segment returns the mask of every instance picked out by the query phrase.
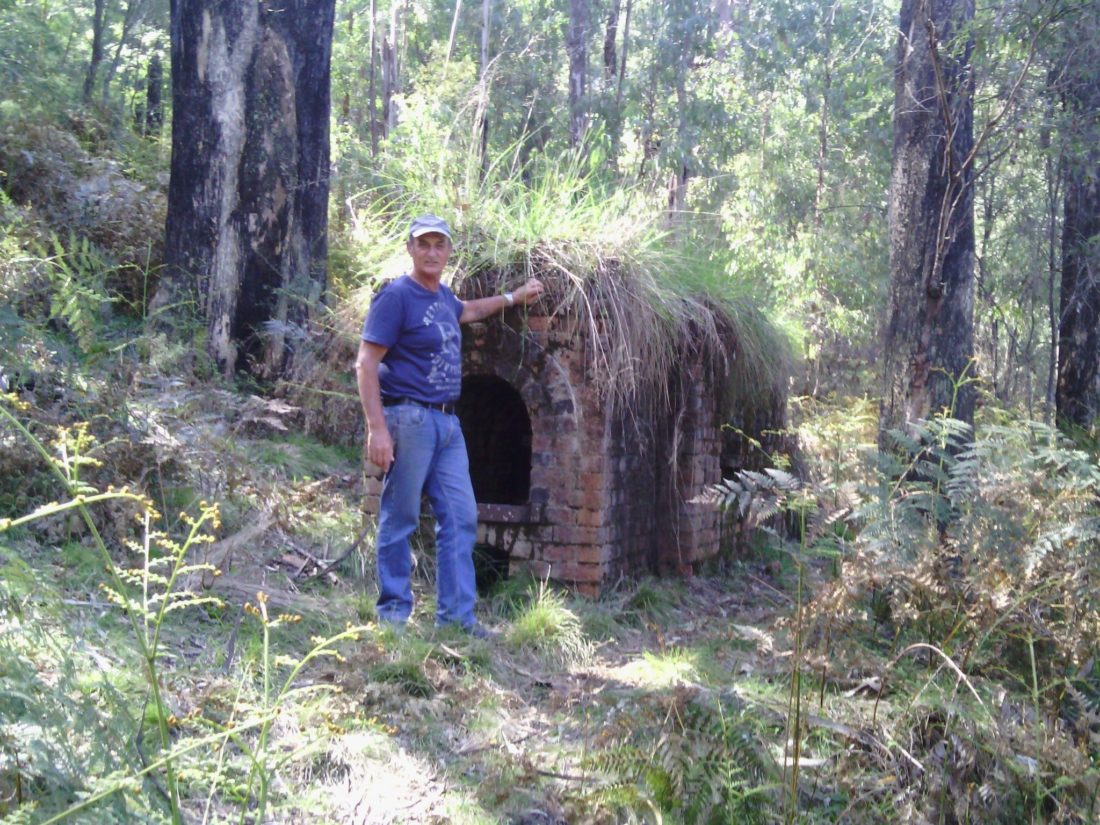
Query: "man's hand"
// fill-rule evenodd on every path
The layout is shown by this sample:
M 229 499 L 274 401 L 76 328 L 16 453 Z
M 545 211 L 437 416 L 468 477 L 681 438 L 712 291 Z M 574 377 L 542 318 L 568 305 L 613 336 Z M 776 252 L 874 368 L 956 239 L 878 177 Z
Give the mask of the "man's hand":
M 544 290 L 544 286 L 541 281 L 535 278 L 531 278 L 522 286 L 518 288 L 512 293 L 515 303 L 524 306 L 528 306 L 542 296 Z
M 382 469 L 383 473 L 388 472 L 394 460 L 394 452 L 392 439 L 387 429 L 383 427 L 376 429 L 372 429 L 368 432 L 367 441 L 367 452 L 369 460 Z

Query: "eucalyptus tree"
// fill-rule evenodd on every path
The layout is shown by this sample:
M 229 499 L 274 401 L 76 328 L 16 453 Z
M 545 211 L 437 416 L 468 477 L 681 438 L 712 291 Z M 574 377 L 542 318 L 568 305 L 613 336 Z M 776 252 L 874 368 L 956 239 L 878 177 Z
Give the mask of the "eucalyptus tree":
M 1065 112 L 1062 159 L 1064 204 L 1061 249 L 1060 321 L 1058 339 L 1057 413 L 1061 424 L 1089 429 L 1095 427 L 1100 413 L 1100 43 L 1100 28 L 1097 24 L 1097 4 L 1089 2 L 1073 12 L 1070 33 L 1063 39 L 1066 51 L 1062 72 L 1054 84 L 1061 92 Z
M 973 369 L 974 218 L 973 213 L 973 77 L 971 69 L 973 0 L 903 0 L 900 16 L 895 89 L 893 168 L 890 189 L 890 252 L 891 298 L 884 344 L 884 387 L 880 423 L 881 429 L 903 428 L 944 410 L 961 421 L 973 421 L 975 393 L 969 378 Z
M 107 0 L 94 0 L 94 8 L 92 20 L 92 37 L 91 50 L 83 85 L 83 91 L 82 100 L 85 105 L 91 104 L 96 81 L 100 67 L 105 55 L 105 40 Z
M 588 53 L 587 42 L 590 32 L 589 0 L 569 0 L 569 19 L 566 36 L 569 69 L 568 78 L 568 100 L 570 116 L 569 127 L 569 135 L 570 145 L 574 148 L 579 148 L 587 127 Z
M 244 366 L 266 375 L 279 375 L 288 366 L 295 342 L 326 288 L 327 212 L 329 172 L 330 59 L 335 0 L 309 0 L 232 4 L 209 0 L 171 0 L 173 122 L 164 272 L 151 307 L 162 324 L 185 302 L 195 301 L 206 330 L 206 345 L 218 368 L 227 375 Z

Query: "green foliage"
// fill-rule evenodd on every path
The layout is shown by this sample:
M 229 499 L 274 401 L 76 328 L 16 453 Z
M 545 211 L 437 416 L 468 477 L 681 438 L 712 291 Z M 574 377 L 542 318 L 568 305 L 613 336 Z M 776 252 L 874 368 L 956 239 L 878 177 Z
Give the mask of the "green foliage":
M 254 457 L 256 461 L 273 469 L 293 480 L 314 479 L 326 476 L 333 467 L 345 466 L 357 452 L 350 449 L 323 443 L 314 438 L 298 433 L 291 433 L 282 438 L 267 439 L 259 445 Z M 286 429 L 284 424 L 280 429 Z
M 584 634 L 582 623 L 574 611 L 569 608 L 563 595 L 543 580 L 527 590 L 522 601 L 511 603 L 510 607 L 514 614 L 507 632 L 507 642 L 516 649 L 532 652 L 541 657 L 565 665 L 575 665 L 588 661 L 593 649 Z
M 150 804 L 165 818 L 181 822 L 182 793 L 198 782 L 212 800 L 216 794 L 264 817 L 272 777 L 286 759 L 269 745 L 273 723 L 290 707 L 306 708 L 310 697 L 325 689 L 298 684 L 303 669 L 319 658 L 334 656 L 339 643 L 355 639 L 362 628 L 350 628 L 331 636 L 314 639 L 304 656 L 277 655 L 272 647 L 272 633 L 300 622 L 300 615 L 268 613 L 268 596 L 262 592 L 244 610 L 259 622 L 259 643 L 244 672 L 257 671 L 260 684 L 254 695 L 242 681 L 229 715 L 209 720 L 198 711 L 182 721 L 166 702 L 161 673 L 169 656 L 163 651 L 172 627 L 169 617 L 184 609 L 218 607 L 221 600 L 194 590 L 188 581 L 217 571 L 209 564 L 194 561 L 196 547 L 210 540 L 209 529 L 218 524 L 217 508 L 201 503 L 199 517 L 181 516 L 182 536 L 178 538 L 152 528 L 159 517 L 146 497 L 125 489 L 101 491 L 87 482 L 85 470 L 96 467 L 95 443 L 86 424 L 58 429 L 52 452 L 16 417 L 23 405 L 8 396 L 0 410 L 3 420 L 31 444 L 71 498 L 46 504 L 23 516 L 0 518 L 0 536 L 26 525 L 67 513 L 79 514 L 107 577 L 101 586 L 109 604 L 117 607 L 126 618 L 137 660 L 129 665 L 144 678 L 144 689 L 127 683 L 124 691 L 78 676 L 64 647 L 56 646 L 52 668 L 70 669 L 81 688 L 101 692 L 115 703 L 77 705 L 114 736 L 119 724 L 137 733 L 137 764 L 127 742 L 109 737 L 88 742 L 92 754 L 74 762 L 63 749 L 73 725 L 60 732 L 50 728 L 28 743 L 12 734 L 46 713 L 48 725 L 66 724 L 52 703 L 54 692 L 37 690 L 14 695 L 18 705 L 4 707 L 0 716 L 1 782 L 14 784 L 21 805 L 49 806 L 60 812 L 48 821 L 94 816 L 96 821 L 108 821 L 130 795 L 140 794 L 140 808 Z M 131 508 L 142 522 L 141 540 L 126 542 L 137 562 L 126 566 L 116 563 L 90 513 L 93 507 L 120 503 Z M 38 679 L 36 667 L 23 667 L 26 644 L 35 652 L 34 641 L 18 628 L 10 637 L 0 636 L 0 646 L 11 640 L 13 683 Z M 56 764 L 57 795 L 40 794 L 40 785 L 51 788 L 40 764 L 44 759 Z M 0 592 L 0 621 L 4 620 L 19 591 Z M 160 789 L 160 796 L 142 794 L 143 781 Z M 130 716 L 136 698 L 146 706 L 135 718 Z M 246 755 L 243 771 L 229 753 Z M 156 737 L 157 745 L 141 744 L 147 732 Z M 212 775 L 204 768 L 212 758 L 217 766 Z M 176 729 L 182 727 L 189 735 L 177 741 Z M 42 706 L 35 705 L 35 695 L 45 695 Z M 73 691 L 71 682 L 62 682 L 61 690 Z M 17 582 L 26 576 L 12 575 L 10 581 Z
M 24 821 L 20 818 L 33 809 L 38 822 L 69 807 L 81 796 L 110 785 L 137 766 L 127 735 L 137 729 L 128 700 L 109 680 L 95 676 L 104 669 L 88 647 L 78 644 L 66 626 L 71 622 L 82 623 L 86 619 L 61 613 L 59 595 L 16 555 L 17 546 L 0 543 L 0 678 L 4 686 L 0 696 L 0 811 L 4 821 Z M 149 800 L 141 795 L 140 781 L 129 785 L 133 795 L 116 794 L 97 810 L 94 822 L 130 822 L 135 817 L 154 817 Z M 114 725 L 101 724 L 107 717 L 117 721 Z M 53 674 L 49 681 L 43 680 L 42 673 Z M 77 729 L 84 733 L 80 738 L 72 736 Z
M 611 720 L 607 745 L 588 759 L 591 768 L 610 778 L 588 799 L 594 806 L 613 811 L 643 813 L 651 807 L 687 825 L 699 823 L 738 823 L 771 822 L 776 811 L 773 786 L 777 768 L 761 742 L 753 716 L 735 695 L 688 691 L 640 695 Z
M 899 693 L 906 711 L 888 721 L 898 739 L 904 731 L 918 731 L 918 750 L 908 755 L 937 766 L 912 777 L 903 790 L 910 799 L 934 799 L 941 816 L 977 817 L 982 821 L 1013 821 L 1057 809 L 1086 819 L 1097 778 L 1088 764 L 1098 756 L 1088 730 L 1090 701 L 1074 702 L 1075 691 L 1091 692 L 1100 606 L 1087 582 L 1100 546 L 1100 471 L 1094 457 L 1074 447 L 1051 428 L 1035 422 L 985 425 L 973 436 L 964 424 L 940 417 L 908 433 L 892 433 L 901 455 L 873 452 L 873 473 L 859 484 L 839 576 L 822 587 L 801 618 L 811 655 L 826 655 L 830 673 L 875 654 L 885 685 L 877 690 Z M 923 674 L 905 666 L 909 658 L 926 664 Z
M 99 337 L 103 306 L 110 302 L 105 286 L 107 263 L 87 239 L 70 235 L 67 250 L 55 236 L 52 240 L 52 256 L 45 259 L 50 279 L 50 317 L 65 323 L 83 353 L 91 353 L 96 346 Z

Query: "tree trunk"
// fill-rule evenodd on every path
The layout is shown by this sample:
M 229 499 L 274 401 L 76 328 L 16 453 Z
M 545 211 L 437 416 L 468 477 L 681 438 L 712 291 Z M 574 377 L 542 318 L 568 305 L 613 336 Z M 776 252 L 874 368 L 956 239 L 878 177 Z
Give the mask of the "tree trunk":
M 891 302 L 884 343 L 884 390 L 880 418 L 881 429 L 904 428 L 943 410 L 962 421 L 972 422 L 976 395 L 966 379 L 973 374 L 974 224 L 971 152 L 973 145 L 973 81 L 969 63 L 973 44 L 967 31 L 974 14 L 973 0 L 902 0 L 895 85 L 894 144 L 889 207 Z
M 623 92 L 628 51 L 630 30 L 630 23 L 632 11 L 633 0 L 627 0 L 622 41 L 622 53 L 620 59 L 620 63 L 616 91 L 616 109 L 621 111 L 621 103 Z
M 382 106 L 383 136 L 389 136 L 397 126 L 397 113 L 394 99 L 399 89 L 398 70 L 397 29 L 397 1 L 391 5 L 389 34 L 383 37 L 382 48 L 381 72 L 382 76 Z
M 1046 276 L 1047 326 L 1050 336 L 1051 345 L 1048 352 L 1045 397 L 1044 421 L 1049 425 L 1056 421 L 1056 388 L 1057 384 L 1059 321 L 1058 292 L 1059 277 L 1058 266 L 1058 229 L 1060 206 L 1062 202 L 1060 164 L 1051 151 L 1053 130 L 1049 124 L 1054 123 L 1054 95 L 1049 95 L 1046 104 L 1046 124 L 1040 131 L 1040 147 L 1043 151 L 1046 188 L 1046 235 L 1047 269 Z M 1048 88 L 1053 86 L 1054 72 L 1048 73 Z
M 455 41 L 456 33 L 461 11 L 461 0 L 455 0 L 455 4 L 448 42 L 445 62 L 449 64 L 452 54 Z
M 603 63 L 604 79 L 609 86 L 617 74 L 617 66 L 616 43 L 620 12 L 621 0 L 611 0 L 605 32 L 603 51 Z
M 694 148 L 694 140 L 689 128 L 689 114 L 690 98 L 687 86 L 689 76 L 694 60 L 694 43 L 693 28 L 688 22 L 682 22 L 683 33 L 680 45 L 680 52 L 676 70 L 675 92 L 676 96 L 678 168 L 670 180 L 669 203 L 670 219 L 675 222 L 682 219 L 685 214 L 688 184 L 692 171 L 689 164 Z
M 335 0 L 284 0 L 280 4 L 258 3 L 227 4 L 209 0 L 171 0 L 172 82 L 174 109 L 164 274 L 153 303 L 153 313 L 162 313 L 194 299 L 207 329 L 209 351 L 223 375 L 248 366 L 267 378 L 280 374 L 289 366 L 294 347 L 326 287 L 326 244 L 329 165 L 330 62 Z
M 570 0 L 570 15 L 566 33 L 566 45 L 569 62 L 568 97 L 570 113 L 570 126 L 569 130 L 570 144 L 574 149 L 581 145 L 587 125 L 587 55 L 586 42 L 588 27 L 588 0 Z
M 1061 249 L 1062 253 L 1057 387 L 1056 394 L 1057 419 L 1060 425 L 1091 429 L 1096 425 L 1100 404 L 1100 145 L 1100 80 L 1096 73 L 1097 47 L 1093 45 L 1076 47 L 1064 97 L 1068 127 L 1067 144 L 1071 147 L 1063 160 L 1064 214 Z
M 491 0 L 482 0 L 482 17 L 480 51 L 479 93 L 478 114 L 478 129 L 480 136 L 480 143 L 479 150 L 481 179 L 484 179 L 489 167 L 488 149 L 489 135 L 489 120 L 488 116 L 489 98 L 489 70 L 490 60 L 489 56 L 491 13 Z
M 147 10 L 147 0 L 128 0 L 124 12 L 121 32 L 111 61 L 107 68 L 102 81 L 101 98 L 105 105 L 109 100 L 109 94 L 110 86 L 121 62 L 122 54 L 135 28 L 142 20 Z
M 144 134 L 148 136 L 159 136 L 163 123 L 163 106 L 162 102 L 163 86 L 163 71 L 162 64 L 159 54 L 153 54 L 147 69 L 146 84 L 146 97 L 144 111 Z
M 82 97 L 84 105 L 91 105 L 97 75 L 105 54 L 106 0 L 95 0 L 93 22 L 93 36 L 91 54 L 84 81 Z
M 822 213 L 825 190 L 825 176 L 828 157 L 829 123 L 829 105 L 831 93 L 833 64 L 832 45 L 836 8 L 835 4 L 826 13 L 823 58 L 823 82 L 819 112 L 817 174 L 813 211 L 813 226 L 816 235 L 820 235 L 823 221 Z
M 379 138 L 380 126 L 378 121 L 376 79 L 377 75 L 377 36 L 376 19 L 377 13 L 376 0 L 371 0 L 370 7 L 370 20 L 369 39 L 370 49 L 369 72 L 368 105 L 371 145 L 371 157 L 377 157 L 379 150 Z

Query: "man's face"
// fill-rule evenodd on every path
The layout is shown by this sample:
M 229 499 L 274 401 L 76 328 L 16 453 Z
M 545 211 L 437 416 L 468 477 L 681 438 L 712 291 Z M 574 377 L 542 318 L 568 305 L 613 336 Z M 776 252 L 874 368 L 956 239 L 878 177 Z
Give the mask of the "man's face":
M 407 248 L 412 260 L 413 272 L 419 275 L 435 279 L 439 278 L 448 260 L 452 249 L 450 240 L 444 235 L 440 233 L 430 232 L 411 239 L 407 242 Z

